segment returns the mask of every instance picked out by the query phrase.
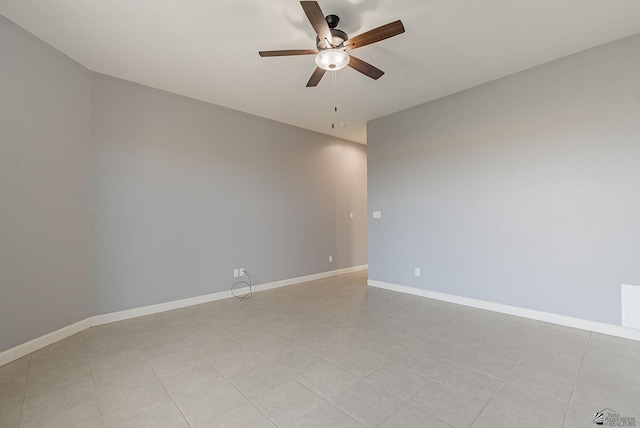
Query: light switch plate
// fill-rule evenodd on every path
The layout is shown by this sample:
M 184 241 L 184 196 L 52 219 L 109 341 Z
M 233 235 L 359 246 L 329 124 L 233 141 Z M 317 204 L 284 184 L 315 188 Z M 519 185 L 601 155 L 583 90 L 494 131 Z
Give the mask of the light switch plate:
M 381 219 L 381 211 L 373 211 L 372 216 L 372 218 L 377 219 Z

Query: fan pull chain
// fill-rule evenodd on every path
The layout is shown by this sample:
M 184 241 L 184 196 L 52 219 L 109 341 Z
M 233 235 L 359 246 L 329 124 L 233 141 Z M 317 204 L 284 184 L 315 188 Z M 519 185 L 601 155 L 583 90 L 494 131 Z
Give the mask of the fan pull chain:
M 334 103 L 334 111 L 337 115 L 338 110 L 337 103 L 337 93 L 336 89 L 337 85 L 337 72 L 334 71 L 332 74 L 332 84 Z M 333 122 L 331 126 L 333 130 L 334 128 L 335 130 L 335 122 Z

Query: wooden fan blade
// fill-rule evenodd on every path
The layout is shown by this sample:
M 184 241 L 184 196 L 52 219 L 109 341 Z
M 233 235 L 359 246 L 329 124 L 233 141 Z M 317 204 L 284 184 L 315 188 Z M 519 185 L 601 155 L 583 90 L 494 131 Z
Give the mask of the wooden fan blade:
M 357 58 L 353 56 L 350 56 L 350 60 L 348 66 L 358 71 L 375 80 L 379 79 L 384 73 L 383 71 L 364 61 Z
M 400 20 L 398 20 L 374 29 L 349 39 L 343 43 L 347 51 L 364 46 L 401 34 L 405 32 L 404 26 Z
M 326 71 L 323 69 L 319 67 L 317 67 L 315 71 L 313 73 L 306 85 L 306 87 L 316 87 L 324 75 Z
M 259 54 L 262 57 L 289 56 L 296 55 L 303 55 L 316 54 L 319 52 L 316 50 L 304 49 L 306 50 L 284 50 L 264 51 L 260 51 Z
M 319 5 L 316 1 L 299 1 L 306 15 L 320 40 L 323 40 L 327 42 L 329 47 L 333 47 L 333 40 L 331 32 L 324 15 Z

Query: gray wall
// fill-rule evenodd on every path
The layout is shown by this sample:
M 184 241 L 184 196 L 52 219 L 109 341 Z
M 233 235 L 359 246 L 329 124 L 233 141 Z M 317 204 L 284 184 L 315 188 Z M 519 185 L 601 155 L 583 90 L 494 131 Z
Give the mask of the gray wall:
M 85 318 L 88 314 L 88 227 L 88 146 L 90 134 L 90 96 L 88 71 L 4 18 L 0 15 L 0 351 L 4 350 Z
M 341 140 L 93 73 L 0 16 L 0 352 L 94 315 L 226 290 L 233 285 L 232 268 L 245 267 L 259 284 L 367 263 L 366 200 L 366 147 Z
M 369 221 L 369 275 L 371 279 L 620 325 L 620 283 L 640 284 L 640 75 L 640 35 L 589 50 L 368 123 L 369 210 L 382 210 L 382 219 Z M 422 268 L 421 277 L 414 277 L 414 267 Z
M 252 274 L 255 282 L 263 283 L 359 265 L 367 263 L 366 222 L 366 147 L 228 109 L 204 103 L 95 73 L 92 80 L 91 211 L 91 313 L 98 314 L 226 290 L 234 283 L 233 268 L 244 267 Z M 354 212 L 354 220 L 349 220 L 349 212 Z

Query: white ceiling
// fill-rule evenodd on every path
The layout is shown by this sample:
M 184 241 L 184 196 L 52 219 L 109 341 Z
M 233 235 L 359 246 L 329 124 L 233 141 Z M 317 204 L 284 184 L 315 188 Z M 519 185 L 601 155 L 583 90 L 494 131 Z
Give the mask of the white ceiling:
M 315 67 L 313 56 L 260 58 L 258 50 L 311 49 L 315 47 L 315 35 L 297 0 L 0 0 L 0 13 L 92 70 L 249 113 L 357 142 L 366 143 L 366 122 L 578 51 L 640 32 L 640 0 L 318 0 L 323 12 L 341 16 L 339 28 L 353 36 L 398 19 L 403 21 L 407 33 L 350 52 L 387 73 L 376 82 L 350 68 L 336 72 L 336 91 L 329 72 L 315 89 L 304 86 Z

